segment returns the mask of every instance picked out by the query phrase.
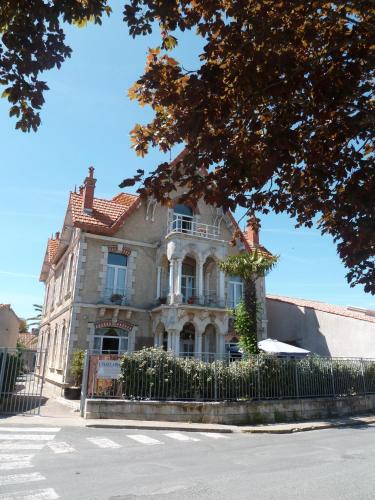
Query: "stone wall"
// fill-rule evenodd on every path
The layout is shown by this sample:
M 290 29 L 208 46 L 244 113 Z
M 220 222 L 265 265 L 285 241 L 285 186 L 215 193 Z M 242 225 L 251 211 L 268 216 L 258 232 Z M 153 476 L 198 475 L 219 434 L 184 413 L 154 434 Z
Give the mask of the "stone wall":
M 171 402 L 149 401 L 133 401 L 110 399 L 86 399 L 84 418 L 89 419 L 101 419 L 112 418 L 117 419 L 204 423 L 212 423 L 232 425 L 244 425 L 330 418 L 335 417 L 341 417 L 375 411 L 375 395 L 366 395 L 332 399 L 328 398 L 300 399 L 242 402 Z

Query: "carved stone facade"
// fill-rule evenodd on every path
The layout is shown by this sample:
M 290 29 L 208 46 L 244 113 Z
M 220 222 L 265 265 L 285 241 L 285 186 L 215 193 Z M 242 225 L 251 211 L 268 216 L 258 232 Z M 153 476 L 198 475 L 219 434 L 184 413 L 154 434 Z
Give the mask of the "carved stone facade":
M 83 187 L 79 193 L 71 193 L 62 231 L 49 240 L 41 274 L 46 290 L 39 346 L 48 353 L 38 361 L 40 371 L 45 367 L 47 379 L 60 388 L 70 384 L 72 380 L 69 368 L 73 352 L 77 349 L 88 349 L 103 353 L 128 351 L 148 346 L 161 346 L 181 356 L 194 356 L 201 359 L 224 356 L 229 317 L 228 311 L 241 297 L 242 284 L 221 272 L 216 264 L 228 256 L 243 251 L 251 251 L 246 234 L 241 232 L 234 248 L 230 243 L 237 226 L 232 215 L 200 201 L 194 210 L 179 203 L 180 192 L 176 191 L 174 208 L 168 208 L 150 200 L 140 200 L 136 196 L 121 193 L 110 200 L 97 199 L 94 195 L 95 180 L 91 169 Z M 259 280 L 257 286 L 262 312 L 260 337 L 266 338 L 265 292 L 264 280 Z

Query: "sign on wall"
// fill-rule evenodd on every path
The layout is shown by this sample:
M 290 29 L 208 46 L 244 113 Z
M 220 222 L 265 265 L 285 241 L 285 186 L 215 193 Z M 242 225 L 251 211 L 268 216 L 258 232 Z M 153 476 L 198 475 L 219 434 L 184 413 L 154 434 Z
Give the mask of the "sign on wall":
M 99 360 L 97 366 L 97 379 L 118 379 L 121 372 L 121 360 Z

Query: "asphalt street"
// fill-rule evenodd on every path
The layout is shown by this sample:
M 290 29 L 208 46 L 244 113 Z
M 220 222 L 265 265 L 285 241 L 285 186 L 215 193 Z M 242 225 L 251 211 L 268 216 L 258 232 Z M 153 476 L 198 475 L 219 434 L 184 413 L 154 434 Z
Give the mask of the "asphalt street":
M 193 499 L 341 499 L 375 499 L 375 426 L 360 427 L 281 435 L 226 434 L 72 427 L 59 428 L 1 424 L 0 429 L 0 500 L 51 500 L 59 498 L 68 500 Z

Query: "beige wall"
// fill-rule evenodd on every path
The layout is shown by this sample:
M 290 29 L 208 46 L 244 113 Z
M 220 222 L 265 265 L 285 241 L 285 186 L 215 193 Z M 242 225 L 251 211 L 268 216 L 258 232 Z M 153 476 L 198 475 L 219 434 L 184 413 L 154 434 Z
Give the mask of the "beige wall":
M 0 309 L 0 347 L 14 348 L 16 347 L 19 330 L 19 320 L 18 318 L 11 308 L 5 307 Z
M 323 356 L 344 357 L 358 357 L 375 358 L 375 323 L 329 313 L 267 298 L 268 332 L 268 337 L 286 342 L 296 342 L 299 346 L 312 352 Z

